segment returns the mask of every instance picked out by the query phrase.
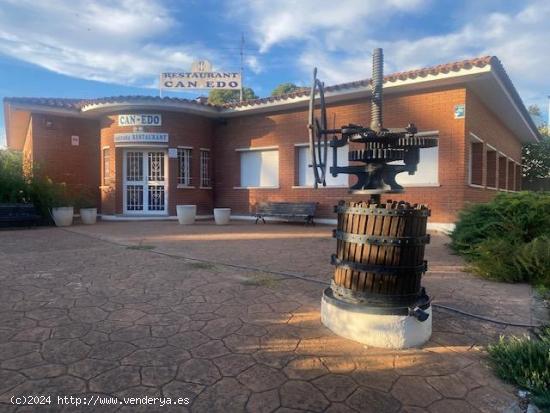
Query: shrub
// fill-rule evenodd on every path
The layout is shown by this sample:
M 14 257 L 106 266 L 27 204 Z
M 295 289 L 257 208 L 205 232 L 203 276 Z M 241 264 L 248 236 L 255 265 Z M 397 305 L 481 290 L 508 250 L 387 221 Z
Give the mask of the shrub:
M 544 193 L 521 192 L 519 193 L 499 194 L 492 202 L 470 206 L 461 213 L 455 229 L 451 235 L 451 247 L 469 262 L 473 271 L 485 277 L 509 282 L 527 282 L 548 287 L 550 286 L 550 194 Z
M 85 186 L 81 185 L 77 188 L 75 188 L 74 195 L 73 199 L 75 208 L 79 209 L 84 208 L 97 208 L 97 198 L 91 189 Z
M 523 388 L 531 392 L 533 396 L 533 400 L 537 406 L 545 411 L 550 411 L 550 326 L 543 330 L 539 339 L 533 339 L 526 336 L 522 338 L 514 337 L 506 339 L 501 337 L 499 341 L 495 344 L 488 346 L 488 350 L 493 367 L 497 375 L 506 381 Z
M 21 152 L 6 150 L 0 150 L 0 202 L 5 203 L 24 203 L 28 202 L 33 203 L 42 216 L 48 221 L 50 220 L 50 208 L 58 206 L 65 206 L 70 205 L 75 201 L 70 195 L 64 183 L 56 183 L 40 172 L 39 168 L 35 168 L 30 175 L 26 176 L 23 170 L 23 162 Z
M 23 173 L 23 166 L 21 153 L 7 150 L 0 150 L 0 202 L 5 203 L 11 203 L 28 202 L 29 195 L 27 183 Z

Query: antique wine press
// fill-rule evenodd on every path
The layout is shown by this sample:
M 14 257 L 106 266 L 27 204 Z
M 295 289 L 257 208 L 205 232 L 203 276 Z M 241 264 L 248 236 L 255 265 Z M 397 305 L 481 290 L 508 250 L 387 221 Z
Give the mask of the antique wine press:
M 381 202 L 381 194 L 403 192 L 403 187 L 396 182 L 396 175 L 405 172 L 412 174 L 416 173 L 421 148 L 437 147 L 437 137 L 417 136 L 417 128 L 412 123 L 404 128 L 384 128 L 383 123 L 383 52 L 377 48 L 373 54 L 371 113 L 370 128 L 350 123 L 337 129 L 328 129 L 324 86 L 314 70 L 309 106 L 309 140 L 315 188 L 320 184 L 325 185 L 329 147 L 331 151 L 332 164 L 328 171 L 334 177 L 341 173 L 355 175 L 357 181 L 349 188 L 352 195 L 370 195 L 368 200 L 360 202 L 340 201 L 335 210 L 338 215 L 338 225 L 333 235 L 337 240 L 337 252 L 330 257 L 335 269 L 330 288 L 325 289 L 322 302 L 322 322 L 338 334 L 364 343 L 382 347 L 403 348 L 421 344 L 431 336 L 430 300 L 421 284 L 421 278 L 427 267 L 423 252 L 430 238 L 426 233 L 427 218 L 431 213 L 425 205 L 412 205 L 406 202 Z M 337 149 L 349 144 L 348 158 L 350 165 L 342 166 L 337 164 Z

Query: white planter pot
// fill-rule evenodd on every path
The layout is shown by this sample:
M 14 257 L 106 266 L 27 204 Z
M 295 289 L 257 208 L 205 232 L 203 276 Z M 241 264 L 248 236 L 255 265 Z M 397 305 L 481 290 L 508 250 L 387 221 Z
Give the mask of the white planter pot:
M 177 205 L 176 208 L 179 224 L 186 225 L 194 224 L 196 217 L 196 205 Z
M 51 213 L 56 226 L 60 227 L 72 225 L 74 212 L 74 207 L 57 207 L 52 209 Z
M 95 224 L 97 219 L 97 209 L 95 208 L 81 208 L 80 211 L 80 215 L 82 223 L 88 225 Z
M 214 215 L 215 223 L 218 225 L 226 225 L 229 223 L 231 214 L 231 209 L 229 208 L 214 208 Z

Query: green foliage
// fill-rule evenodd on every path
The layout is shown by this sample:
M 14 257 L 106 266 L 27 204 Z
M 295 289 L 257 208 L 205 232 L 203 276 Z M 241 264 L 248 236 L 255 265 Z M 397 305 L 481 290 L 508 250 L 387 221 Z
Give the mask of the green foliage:
M 0 150 L 0 202 L 5 203 L 15 203 L 28 202 L 29 194 L 27 183 L 23 173 L 23 167 L 22 156 L 20 152 L 4 150 Z
M 516 255 L 515 261 L 518 267 L 518 270 L 526 277 L 533 277 L 527 280 L 537 285 L 550 287 L 550 236 L 542 236 L 534 239 L 530 242 L 523 245 Z
M 523 174 L 527 179 L 538 178 L 550 178 L 550 136 L 544 136 L 540 142 L 528 144 L 524 146 L 522 152 Z
M 29 182 L 30 202 L 32 202 L 43 217 L 49 220 L 50 218 L 50 212 L 51 208 L 57 206 L 57 198 L 60 191 L 57 184 L 53 183 L 50 179 L 37 174 Z
M 22 153 L 9 150 L 0 150 L 0 202 L 7 203 L 33 203 L 44 218 L 50 220 L 50 209 L 53 207 L 74 205 L 74 198 L 70 193 L 64 183 L 55 183 L 36 168 L 30 176 L 25 176 L 23 169 Z
M 240 90 L 231 90 L 215 89 L 210 91 L 208 98 L 208 103 L 216 105 L 222 105 L 228 103 L 235 103 L 239 102 L 240 98 Z M 243 89 L 243 100 L 250 100 L 257 99 L 258 97 L 251 88 L 245 87 Z
M 272 91 L 271 96 L 277 96 L 294 92 L 295 91 L 300 88 L 298 86 L 292 83 L 284 83 L 280 84 Z
M 540 142 L 528 144 L 523 147 L 522 157 L 523 171 L 523 176 L 528 179 L 539 178 L 550 178 L 550 136 L 549 125 L 543 122 L 540 108 L 536 105 L 531 105 L 528 109 L 529 112 L 538 126 L 539 133 L 542 137 Z
M 529 282 L 535 285 L 550 287 L 550 194 L 544 193 L 522 192 L 498 195 L 492 202 L 472 205 L 461 213 L 455 229 L 451 235 L 451 246 L 456 252 L 465 257 L 470 264 L 473 271 L 484 277 L 510 282 Z
M 74 198 L 73 196 L 74 205 L 77 209 L 86 208 L 97 208 L 97 198 L 90 188 L 82 186 L 75 192 Z
M 493 367 L 497 375 L 504 380 L 523 388 L 531 392 L 533 396 L 533 400 L 537 406 L 545 411 L 550 411 L 550 328 L 548 327 L 541 332 L 540 339 L 532 339 L 526 336 L 522 338 L 514 337 L 507 339 L 501 337 L 499 341 L 495 344 L 488 346 L 488 350 Z

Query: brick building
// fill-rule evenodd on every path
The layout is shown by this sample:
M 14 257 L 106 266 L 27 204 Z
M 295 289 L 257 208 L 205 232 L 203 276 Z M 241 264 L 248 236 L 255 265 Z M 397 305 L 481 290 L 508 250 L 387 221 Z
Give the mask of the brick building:
M 104 218 L 143 216 L 174 216 L 176 204 L 197 204 L 199 214 L 210 215 L 213 207 L 230 207 L 236 216 L 249 216 L 257 202 L 266 200 L 297 201 L 306 200 L 319 202 L 319 217 L 333 219 L 332 207 L 338 200 L 351 198 L 347 190 L 349 177 L 328 178 L 327 187 L 314 190 L 306 145 L 308 140 L 306 125 L 309 93 L 303 90 L 286 95 L 266 98 L 218 107 L 203 102 L 184 99 L 135 96 L 94 99 L 4 98 L 4 107 L 8 147 L 22 151 L 28 165 L 39 165 L 42 173 L 76 188 L 86 187 L 97 194 L 98 209 Z M 487 201 L 499 191 L 515 191 L 521 188 L 521 145 L 540 139 L 537 130 L 511 81 L 496 57 L 484 57 L 386 76 L 384 80 L 384 124 L 389 127 L 402 127 L 414 121 L 421 134 L 439 136 L 439 148 L 422 149 L 417 175 L 399 174 L 397 180 L 406 187 L 406 192 L 392 197 L 429 204 L 432 209 L 432 222 L 448 224 L 456 220 L 457 212 L 468 202 Z M 326 87 L 329 125 L 366 124 L 370 118 L 369 80 Z M 341 163 L 347 163 L 347 147 L 338 154 Z

